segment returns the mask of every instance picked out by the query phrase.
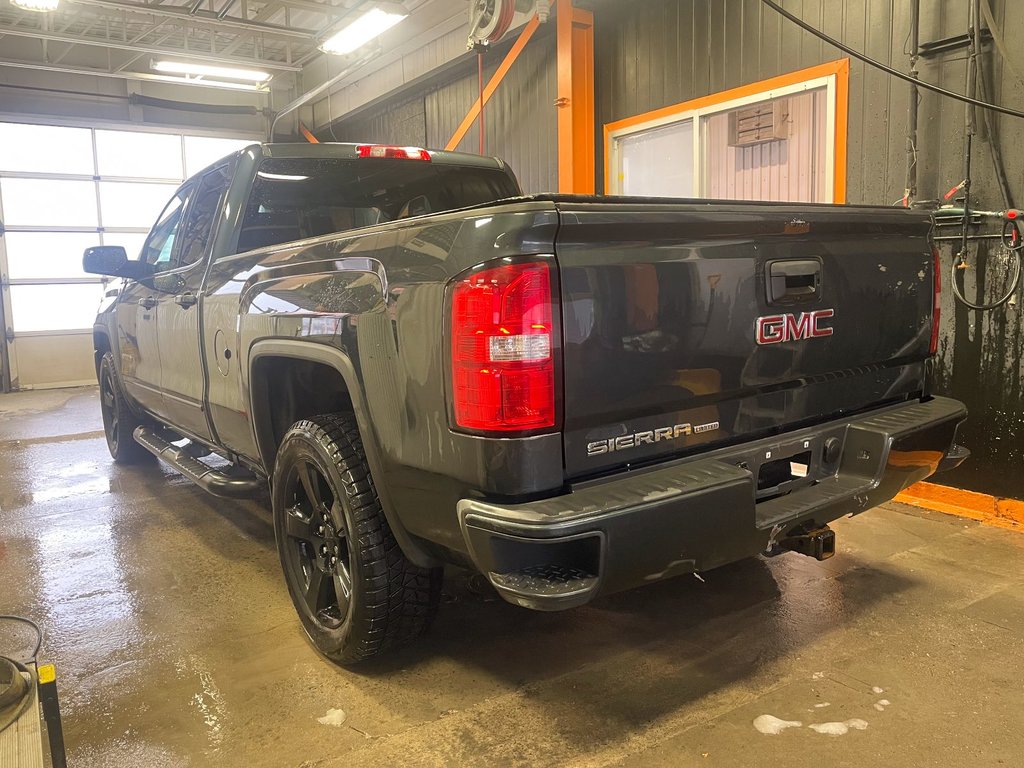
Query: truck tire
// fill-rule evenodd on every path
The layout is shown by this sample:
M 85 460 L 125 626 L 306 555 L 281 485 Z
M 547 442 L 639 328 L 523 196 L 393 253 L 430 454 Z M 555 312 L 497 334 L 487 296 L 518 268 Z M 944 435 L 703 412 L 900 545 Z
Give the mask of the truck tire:
M 125 399 L 114 364 L 112 353 L 108 351 L 101 358 L 98 374 L 100 389 L 101 412 L 108 449 L 115 463 L 123 465 L 136 464 L 151 458 L 151 454 L 134 440 L 134 431 L 141 423 L 137 416 L 132 412 Z
M 439 602 L 443 569 L 417 567 L 404 556 L 385 518 L 364 453 L 355 418 L 349 414 L 331 414 L 297 422 L 286 432 L 278 451 L 273 475 L 272 496 L 275 535 L 289 593 L 309 638 L 323 655 L 342 665 L 363 661 L 406 643 L 421 635 L 433 620 Z

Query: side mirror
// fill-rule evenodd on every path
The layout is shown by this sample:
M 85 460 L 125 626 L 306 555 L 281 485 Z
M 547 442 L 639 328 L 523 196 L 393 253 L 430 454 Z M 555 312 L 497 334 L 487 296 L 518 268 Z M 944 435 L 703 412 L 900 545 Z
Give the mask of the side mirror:
M 83 256 L 83 270 L 88 273 L 120 277 L 131 279 L 141 279 L 151 276 L 154 272 L 153 266 L 145 263 L 128 259 L 125 249 L 121 246 L 95 246 L 86 249 Z

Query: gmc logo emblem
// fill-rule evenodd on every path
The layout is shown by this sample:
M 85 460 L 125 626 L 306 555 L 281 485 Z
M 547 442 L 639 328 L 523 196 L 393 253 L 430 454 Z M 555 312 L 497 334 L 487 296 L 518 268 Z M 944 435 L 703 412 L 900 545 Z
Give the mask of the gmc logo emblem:
M 798 315 L 788 314 L 765 316 L 756 319 L 755 326 L 757 344 L 764 345 L 780 343 L 788 341 L 831 336 L 834 328 L 822 325 L 823 321 L 834 316 L 834 309 L 825 309 L 804 313 Z

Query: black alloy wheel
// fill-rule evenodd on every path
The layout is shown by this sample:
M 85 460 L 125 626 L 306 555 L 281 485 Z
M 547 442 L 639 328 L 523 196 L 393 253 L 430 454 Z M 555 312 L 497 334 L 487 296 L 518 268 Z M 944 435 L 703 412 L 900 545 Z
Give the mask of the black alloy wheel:
M 98 373 L 101 412 L 108 449 L 115 462 L 119 464 L 134 464 L 150 458 L 150 454 L 135 441 L 133 432 L 142 422 L 131 410 L 126 402 L 117 377 L 112 353 L 108 351 L 101 358 Z
M 284 481 L 284 496 L 293 501 L 285 510 L 284 532 L 287 540 L 284 544 L 285 565 L 290 575 L 301 587 L 301 596 L 310 616 L 325 628 L 337 629 L 348 616 L 352 594 L 351 557 L 346 522 L 341 503 L 332 491 L 329 481 L 313 457 L 302 457 L 291 465 Z
M 419 567 L 406 558 L 390 527 L 375 488 L 355 417 L 350 413 L 337 413 L 299 421 L 286 432 L 278 449 L 271 487 L 276 540 L 288 590 L 307 635 L 322 654 L 341 664 L 360 662 L 407 643 L 425 632 L 433 619 L 440 597 L 443 569 Z

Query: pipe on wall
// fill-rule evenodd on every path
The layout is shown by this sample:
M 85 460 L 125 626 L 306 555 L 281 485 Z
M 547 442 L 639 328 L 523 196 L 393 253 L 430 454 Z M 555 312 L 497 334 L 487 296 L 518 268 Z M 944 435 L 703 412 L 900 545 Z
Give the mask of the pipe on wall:
M 237 115 L 261 115 L 269 117 L 273 113 L 269 110 L 248 105 L 233 105 L 205 104 L 165 99 L 133 93 L 127 97 L 129 104 L 156 108 L 212 114 Z
M 911 83 L 910 88 L 910 101 L 908 115 L 907 150 L 907 168 L 904 199 L 904 205 L 908 206 L 917 198 L 917 154 L 918 134 L 919 90 L 916 83 Z M 920 0 L 911 0 L 910 13 L 910 66 L 909 73 L 911 77 L 917 80 L 919 76 L 917 65 L 919 54 L 920 13 Z
M 272 120 L 267 140 L 272 142 L 279 120 L 286 115 L 291 113 L 334 86 L 339 82 L 380 54 L 381 50 L 379 44 L 345 67 L 338 73 L 320 85 L 304 93 L 288 104 L 277 113 Z M 333 121 L 333 117 L 329 115 L 329 123 Z

